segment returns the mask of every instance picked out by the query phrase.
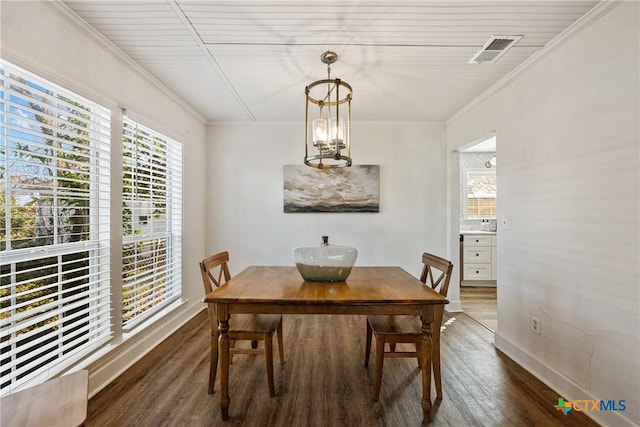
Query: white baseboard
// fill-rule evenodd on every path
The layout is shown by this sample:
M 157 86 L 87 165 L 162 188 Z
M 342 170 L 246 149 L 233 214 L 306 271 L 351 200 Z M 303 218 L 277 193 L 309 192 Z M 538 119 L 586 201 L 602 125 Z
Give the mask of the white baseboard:
M 119 345 L 88 367 L 89 373 L 89 399 L 95 395 L 164 340 L 172 334 L 206 307 L 202 303 L 198 302 L 185 307 L 177 309 L 166 316 L 166 320 L 153 325 L 146 330 Z
M 558 397 L 562 397 L 568 401 L 587 399 L 588 400 L 608 400 L 609 396 L 598 397 L 594 396 L 562 374 L 509 341 L 498 333 L 495 333 L 495 347 L 516 362 L 533 375 L 552 389 L 558 393 Z M 604 427 L 638 427 L 638 423 L 624 416 L 623 412 L 603 411 L 584 411 L 583 413 Z M 549 407 L 557 403 L 557 402 L 549 402 Z
M 455 312 L 462 312 L 462 304 L 460 300 L 455 300 L 457 301 L 450 301 L 449 304 L 445 305 L 445 310 L 450 313 Z

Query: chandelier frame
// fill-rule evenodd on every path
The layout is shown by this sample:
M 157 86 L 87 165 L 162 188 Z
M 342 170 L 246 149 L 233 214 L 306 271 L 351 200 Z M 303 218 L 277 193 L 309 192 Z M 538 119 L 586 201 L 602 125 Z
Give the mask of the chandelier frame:
M 327 65 L 327 79 L 318 80 L 305 87 L 306 102 L 305 115 L 305 152 L 304 161 L 305 165 L 319 169 L 343 167 L 348 167 L 352 165 L 351 152 L 351 103 L 353 92 L 352 86 L 338 78 L 332 79 L 330 74 L 331 70 L 330 65 L 336 62 L 338 57 L 336 53 L 328 51 L 321 55 L 321 61 Z M 334 129 L 329 129 L 329 133 L 324 135 L 325 140 L 318 140 L 318 130 L 313 129 L 314 122 L 320 121 L 331 121 L 335 123 Z M 318 108 L 318 119 L 310 121 L 310 108 Z M 310 155 L 310 135 L 312 144 L 318 152 Z M 317 88 L 323 85 L 327 86 L 327 92 L 320 92 Z M 343 123 L 346 118 L 346 127 Z

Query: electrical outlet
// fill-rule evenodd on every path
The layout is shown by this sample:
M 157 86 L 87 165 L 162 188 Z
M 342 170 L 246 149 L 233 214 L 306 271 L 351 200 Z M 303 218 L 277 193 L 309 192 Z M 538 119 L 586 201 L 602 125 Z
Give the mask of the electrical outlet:
M 541 322 L 539 317 L 535 315 L 531 315 L 530 324 L 530 328 L 532 332 L 538 335 L 542 334 L 541 333 Z

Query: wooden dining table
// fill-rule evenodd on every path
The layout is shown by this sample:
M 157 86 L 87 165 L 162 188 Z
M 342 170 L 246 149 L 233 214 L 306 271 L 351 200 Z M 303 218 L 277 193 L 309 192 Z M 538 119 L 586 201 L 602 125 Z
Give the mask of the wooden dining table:
M 206 295 L 204 302 L 216 305 L 219 334 L 220 388 L 221 392 L 220 401 L 222 420 L 228 420 L 230 403 L 229 388 L 229 316 L 235 313 L 285 314 L 347 314 L 352 315 L 391 314 L 421 315 L 423 338 L 421 352 L 422 386 L 423 392 L 421 404 L 425 421 L 429 422 L 431 407 L 431 369 L 432 327 L 437 307 L 447 303 L 446 299 L 400 267 L 355 267 L 345 282 L 305 282 L 295 267 L 275 266 L 250 266 L 235 276 L 228 282 Z

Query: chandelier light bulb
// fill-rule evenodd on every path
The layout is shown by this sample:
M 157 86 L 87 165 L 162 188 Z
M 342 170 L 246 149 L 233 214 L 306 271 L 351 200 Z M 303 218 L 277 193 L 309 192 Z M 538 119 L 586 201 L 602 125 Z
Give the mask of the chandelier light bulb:
M 313 122 L 313 145 L 317 147 L 319 146 L 326 145 L 328 138 L 328 128 L 327 121 L 323 119 L 314 119 Z
M 331 142 L 334 147 L 337 145 L 344 149 L 344 122 L 342 118 L 329 118 L 329 124 L 330 138 Z

